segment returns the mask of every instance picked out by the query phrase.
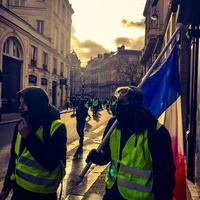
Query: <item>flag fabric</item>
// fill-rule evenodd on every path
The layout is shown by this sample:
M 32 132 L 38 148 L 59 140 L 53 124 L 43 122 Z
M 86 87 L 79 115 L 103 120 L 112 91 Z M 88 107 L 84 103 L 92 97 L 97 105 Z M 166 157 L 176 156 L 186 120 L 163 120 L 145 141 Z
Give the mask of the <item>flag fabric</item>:
M 170 134 L 172 143 L 173 153 L 176 169 L 175 175 L 176 183 L 174 191 L 174 200 L 186 200 L 186 187 L 185 164 L 184 160 L 183 139 L 182 121 L 181 100 L 181 95 L 179 79 L 178 60 L 178 52 L 177 45 L 174 45 L 169 55 L 163 64 L 145 81 L 141 88 L 144 94 L 144 103 L 145 107 L 149 109 L 153 114 L 168 130 Z

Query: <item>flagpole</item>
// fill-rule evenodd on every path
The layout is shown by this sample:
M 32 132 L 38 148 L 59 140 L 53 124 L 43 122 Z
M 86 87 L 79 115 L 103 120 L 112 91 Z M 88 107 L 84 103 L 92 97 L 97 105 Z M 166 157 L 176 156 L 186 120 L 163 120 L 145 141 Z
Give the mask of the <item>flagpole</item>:
M 157 65 L 157 64 L 163 56 L 174 39 L 179 32 L 184 27 L 183 24 L 179 24 L 176 26 L 178 26 L 177 28 L 170 39 L 167 43 L 166 45 L 158 56 L 157 58 L 149 69 L 146 74 L 143 78 L 140 83 L 137 87 L 140 88 L 142 88 L 141 87 Z M 110 136 L 110 135 L 115 128 L 117 124 L 117 120 L 115 120 L 113 124 L 110 128 L 109 130 L 103 139 L 100 145 L 98 146 L 97 151 L 101 151 L 104 146 L 108 140 Z M 81 172 L 79 176 L 82 180 L 89 169 L 92 164 L 92 162 L 88 162 L 90 163 L 87 163 L 83 170 Z

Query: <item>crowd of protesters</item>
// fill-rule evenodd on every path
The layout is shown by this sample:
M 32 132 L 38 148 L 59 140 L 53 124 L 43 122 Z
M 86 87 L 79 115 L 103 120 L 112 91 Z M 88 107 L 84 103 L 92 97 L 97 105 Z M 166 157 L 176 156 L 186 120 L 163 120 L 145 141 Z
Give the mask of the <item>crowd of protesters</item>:
M 98 117 L 98 114 L 100 110 L 105 109 L 114 116 L 115 116 L 116 112 L 116 98 L 113 96 L 109 98 L 101 99 L 97 97 L 87 97 L 89 96 L 82 97 L 78 96 L 74 96 L 70 98 L 67 98 L 65 104 L 65 109 L 69 110 L 70 108 L 73 112 L 73 114 L 75 114 L 77 109 L 79 105 L 80 100 L 81 101 L 87 109 L 87 110 L 91 110 L 92 112 L 93 117 Z M 91 118 L 88 113 L 89 119 Z
M 66 108 L 72 108 L 77 121 L 77 132 L 79 136 L 79 146 L 74 155 L 74 159 L 80 158 L 83 151 L 84 131 L 87 117 L 91 118 L 87 111 L 91 108 L 94 119 L 98 118 L 98 113 L 100 109 L 106 109 L 114 115 L 110 119 L 104 132 L 104 138 L 113 124 L 117 120 L 117 127 L 113 129 L 109 138 L 102 150 L 98 152 L 95 148 L 90 151 L 86 159 L 87 164 L 91 162 L 101 166 L 110 163 L 105 179 L 105 192 L 102 200 L 120 199 L 132 199 L 151 200 L 156 199 L 169 200 L 173 200 L 173 190 L 175 183 L 174 177 L 175 169 L 173 158 L 170 136 L 167 130 L 147 109 L 143 107 L 143 94 L 141 90 L 135 87 L 121 87 L 115 91 L 115 96 L 108 99 L 101 100 L 95 96 L 94 98 L 84 97 L 78 98 L 74 97 L 66 100 Z M 12 200 L 57 200 L 57 190 L 65 175 L 66 159 L 67 130 L 64 121 L 61 120 L 59 111 L 49 103 L 49 98 L 47 94 L 42 88 L 36 87 L 29 87 L 17 92 L 17 99 L 21 118 L 14 128 L 14 131 L 10 155 L 11 155 L 3 187 L 0 193 L 0 200 L 5 200 L 12 189 Z M 60 192 L 60 200 L 62 192 Z M 166 159 L 159 159 L 164 157 Z

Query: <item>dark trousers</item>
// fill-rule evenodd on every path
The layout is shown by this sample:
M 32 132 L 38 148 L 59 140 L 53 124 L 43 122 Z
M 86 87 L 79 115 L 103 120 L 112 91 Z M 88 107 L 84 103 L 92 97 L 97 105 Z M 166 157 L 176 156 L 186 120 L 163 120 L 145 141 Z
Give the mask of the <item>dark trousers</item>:
M 79 144 L 82 145 L 83 145 L 84 137 L 84 131 L 86 120 L 85 119 L 83 120 L 77 120 L 77 130 L 79 137 Z
M 93 109 L 93 116 L 97 116 L 98 108 L 98 106 L 94 106 Z
M 57 195 L 56 193 L 50 194 L 46 194 L 36 193 L 29 191 L 28 191 L 24 189 L 19 186 L 15 186 L 15 188 L 13 190 L 13 195 L 11 199 L 12 200 L 57 200 Z

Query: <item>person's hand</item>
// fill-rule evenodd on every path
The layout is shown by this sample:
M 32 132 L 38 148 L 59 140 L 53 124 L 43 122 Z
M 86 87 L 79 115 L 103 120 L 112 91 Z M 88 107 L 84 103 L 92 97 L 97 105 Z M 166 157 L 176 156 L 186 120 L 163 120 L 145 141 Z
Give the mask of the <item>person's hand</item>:
M 31 125 L 25 120 L 27 119 L 22 118 L 18 124 L 18 130 L 20 133 L 22 137 L 23 138 L 27 138 L 30 133 L 32 130 Z
M 1 191 L 0 194 L 0 200 L 5 200 L 7 197 L 9 193 L 8 191 Z
M 99 159 L 98 158 L 99 153 L 96 149 L 92 149 L 89 153 L 86 159 L 87 164 L 88 163 L 91 162 L 95 163 L 95 160 Z

